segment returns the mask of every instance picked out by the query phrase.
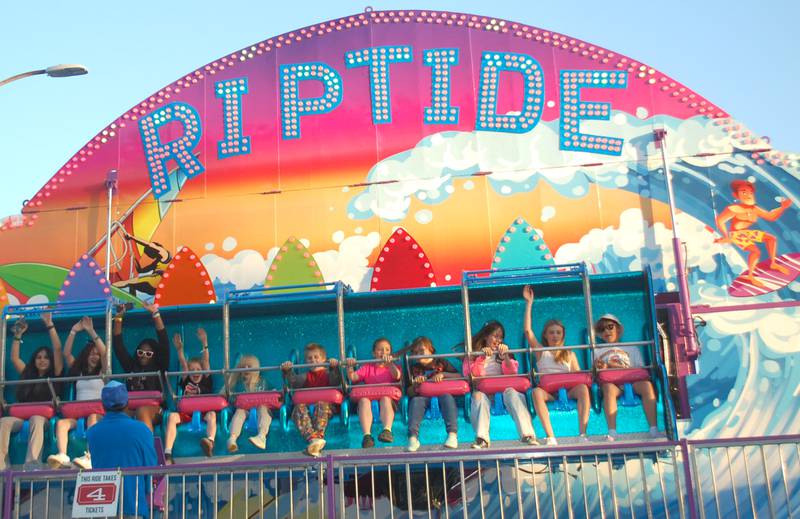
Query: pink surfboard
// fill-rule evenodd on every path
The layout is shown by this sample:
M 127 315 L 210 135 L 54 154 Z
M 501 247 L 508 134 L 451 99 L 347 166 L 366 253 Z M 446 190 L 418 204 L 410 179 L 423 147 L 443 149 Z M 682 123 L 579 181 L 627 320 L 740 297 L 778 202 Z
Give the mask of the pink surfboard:
M 800 253 L 791 253 L 776 257 L 775 262 L 788 270 L 788 274 L 783 273 L 769 268 L 770 263 L 769 259 L 758 263 L 754 271 L 754 277 L 764 285 L 762 286 L 756 286 L 747 279 L 747 271 L 744 272 L 735 279 L 728 288 L 728 292 L 731 296 L 738 297 L 750 297 L 762 295 L 769 293 L 784 287 L 793 281 L 800 273 Z

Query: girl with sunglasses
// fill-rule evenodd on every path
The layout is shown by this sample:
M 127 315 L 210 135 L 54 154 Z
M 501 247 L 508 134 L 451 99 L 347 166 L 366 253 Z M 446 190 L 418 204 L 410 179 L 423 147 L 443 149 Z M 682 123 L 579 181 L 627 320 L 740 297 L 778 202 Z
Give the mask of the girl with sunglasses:
M 602 341 L 610 346 L 596 348 L 594 352 L 594 364 L 597 369 L 620 368 L 643 368 L 645 364 L 639 349 L 634 346 L 614 346 L 620 342 L 624 329 L 620 320 L 612 314 L 605 314 L 595 323 L 595 331 Z M 657 427 L 657 400 L 653 384 L 648 380 L 641 380 L 632 383 L 633 390 L 641 399 L 647 421 L 650 427 L 649 432 L 652 437 L 657 437 L 659 433 Z M 623 389 L 620 385 L 612 383 L 602 383 L 600 387 L 603 397 L 603 405 L 608 427 L 607 441 L 612 441 L 616 439 L 617 400 L 622 393 Z
M 565 337 L 565 326 L 560 320 L 552 319 L 546 322 L 543 329 L 540 343 L 533 332 L 531 312 L 534 299 L 534 292 L 531 286 L 524 286 L 523 291 L 523 297 L 526 302 L 524 317 L 524 334 L 531 348 L 552 348 L 551 351 L 535 351 L 537 373 L 541 375 L 566 373 L 582 371 L 575 352 L 568 349 L 563 349 Z M 581 442 L 588 442 L 587 431 L 590 409 L 590 393 L 587 384 L 577 384 L 568 390 L 568 397 L 577 401 L 579 424 L 579 438 Z M 532 393 L 534 406 L 547 436 L 546 445 L 557 445 L 550 419 L 547 402 L 555 400 L 555 396 L 540 387 L 535 387 Z
M 129 373 L 138 373 L 158 371 L 162 373 L 169 370 L 170 357 L 169 339 L 157 305 L 142 302 L 142 306 L 151 313 L 156 332 L 157 339 L 147 338 L 141 340 L 135 350 L 133 355 L 129 354 L 123 343 L 123 319 L 125 312 L 125 307 L 120 305 L 117 309 L 117 314 L 113 320 L 113 349 L 117 359 L 124 370 Z M 161 391 L 161 386 L 156 376 L 127 377 L 126 384 L 128 391 Z M 163 410 L 161 406 L 148 405 L 140 407 L 136 410 L 136 417 L 152 430 L 155 424 L 160 424 Z

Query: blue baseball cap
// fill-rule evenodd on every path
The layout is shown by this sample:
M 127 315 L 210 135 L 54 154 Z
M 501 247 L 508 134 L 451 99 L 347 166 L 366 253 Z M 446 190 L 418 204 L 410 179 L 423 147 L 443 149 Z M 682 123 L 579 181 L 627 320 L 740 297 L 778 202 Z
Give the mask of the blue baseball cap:
M 103 388 L 101 392 L 101 398 L 104 408 L 108 410 L 119 410 L 124 408 L 128 403 L 128 392 L 125 385 L 117 381 L 109 381 Z

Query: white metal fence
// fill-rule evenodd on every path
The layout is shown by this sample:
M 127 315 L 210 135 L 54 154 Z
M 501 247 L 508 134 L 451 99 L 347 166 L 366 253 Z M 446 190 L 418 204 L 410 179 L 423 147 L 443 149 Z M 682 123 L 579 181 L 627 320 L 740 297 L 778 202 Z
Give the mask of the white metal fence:
M 143 506 L 137 507 L 140 495 L 121 504 L 118 516 L 138 515 L 159 518 L 385 518 L 630 518 L 693 518 L 800 517 L 800 436 L 727 440 L 602 444 L 485 450 L 435 451 L 408 453 L 394 450 L 372 451 L 356 455 L 337 454 L 317 459 L 258 460 L 223 464 L 181 465 L 124 471 L 124 475 L 145 478 Z M 72 471 L 1 472 L 3 518 L 58 518 L 71 516 L 76 473 Z

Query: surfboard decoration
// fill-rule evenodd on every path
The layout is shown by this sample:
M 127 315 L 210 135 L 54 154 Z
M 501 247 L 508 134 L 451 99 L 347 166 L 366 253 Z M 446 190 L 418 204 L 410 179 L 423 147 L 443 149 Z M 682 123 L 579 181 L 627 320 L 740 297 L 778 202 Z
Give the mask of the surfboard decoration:
M 49 301 L 57 301 L 64 282 L 68 276 L 69 270 L 65 268 L 41 263 L 14 263 L 0 266 L 0 277 L 6 285 L 7 291 L 13 293 L 22 302 L 35 295 L 43 296 Z M 131 302 L 138 306 L 142 303 L 133 296 L 119 289 L 111 287 L 111 293 L 114 298 L 122 302 Z
M 187 176 L 176 167 L 168 175 L 170 188 L 157 200 L 153 200 L 151 188 L 144 192 L 125 212 L 112 226 L 111 242 L 112 262 L 110 267 L 111 283 L 127 279 L 136 276 L 135 263 L 144 253 L 144 246 L 133 242 L 128 242 L 125 235 L 131 235 L 143 241 L 150 241 L 174 202 L 178 199 L 181 190 L 187 182 Z M 104 234 L 87 253 L 99 255 L 105 254 L 105 245 L 106 237 Z
M 500 239 L 495 251 L 491 265 L 491 269 L 555 265 L 552 253 L 542 237 L 524 218 L 518 217 L 511 224 Z
M 786 273 L 770 268 L 771 259 L 759 262 L 754 270 L 754 278 L 763 286 L 757 286 L 748 279 L 748 274 L 746 270 L 736 278 L 728 288 L 728 293 L 735 297 L 750 297 L 764 295 L 784 287 L 793 281 L 800 273 L 800 253 L 791 253 L 778 256 L 774 259 L 776 263 L 786 269 Z
M 238 517 L 250 519 L 261 516 L 267 508 L 271 506 L 275 502 L 276 498 L 270 493 L 269 489 L 265 488 L 255 495 L 250 496 L 248 487 L 236 492 L 231 500 L 226 502 L 219 510 L 217 515 L 220 517 Z M 315 514 L 311 514 L 310 517 L 315 517 Z
M 396 229 L 385 243 L 374 265 L 370 287 L 370 291 L 436 286 L 436 277 L 430 261 L 423 249 L 411 235 L 401 227 Z
M 112 291 L 106 278 L 105 273 L 95 259 L 87 254 L 83 254 L 73 265 L 63 282 L 59 291 L 57 302 L 77 301 L 95 299 L 111 299 Z
M 319 267 L 310 252 L 303 243 L 294 236 L 290 236 L 283 244 L 273 259 L 268 270 L 264 285 L 267 288 L 295 285 L 312 285 L 324 283 L 324 279 Z M 316 290 L 315 286 L 277 291 L 270 291 L 270 293 L 278 293 L 308 290 Z
M 216 303 L 216 296 L 214 287 L 204 266 L 197 255 L 189 248 L 184 246 L 174 257 L 167 267 L 157 287 L 154 301 L 160 306 L 198 304 Z

